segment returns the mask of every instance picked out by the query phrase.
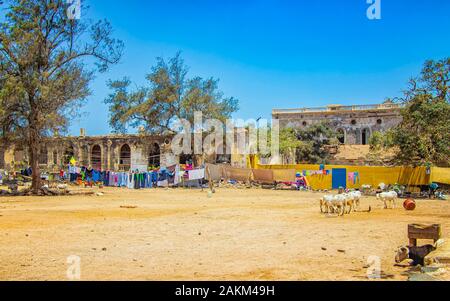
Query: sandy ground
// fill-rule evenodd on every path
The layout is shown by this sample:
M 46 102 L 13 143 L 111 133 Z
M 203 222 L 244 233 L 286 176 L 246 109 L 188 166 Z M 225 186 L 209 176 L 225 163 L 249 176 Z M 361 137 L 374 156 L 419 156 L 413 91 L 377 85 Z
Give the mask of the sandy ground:
M 406 280 L 408 268 L 394 265 L 394 252 L 397 247 L 407 243 L 407 223 L 442 223 L 444 233 L 450 233 L 450 203 L 446 201 L 419 201 L 417 210 L 407 213 L 403 208 L 383 210 L 380 202 L 370 196 L 363 199 L 362 207 L 374 206 L 373 213 L 357 213 L 341 218 L 330 218 L 320 214 L 318 203 L 320 193 L 285 191 L 221 189 L 210 199 L 206 192 L 195 190 L 126 190 L 106 188 L 104 196 L 62 197 L 54 198 L 38 197 L 0 198 L 0 280 L 67 280 L 68 256 L 75 255 L 81 258 L 81 280 L 367 280 L 367 261 L 370 256 L 380 256 L 383 280 Z M 134 205 L 138 208 L 120 208 Z

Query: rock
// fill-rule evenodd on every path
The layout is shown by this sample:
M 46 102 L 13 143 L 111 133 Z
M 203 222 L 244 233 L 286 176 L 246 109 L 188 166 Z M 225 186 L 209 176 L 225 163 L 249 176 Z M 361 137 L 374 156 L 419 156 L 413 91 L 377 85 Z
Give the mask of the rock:
M 324 247 L 320 248 L 324 251 L 327 251 L 327 248 Z
M 107 251 L 107 248 L 102 248 L 102 251 Z
M 346 250 L 340 249 L 336 250 L 341 253 L 346 253 Z

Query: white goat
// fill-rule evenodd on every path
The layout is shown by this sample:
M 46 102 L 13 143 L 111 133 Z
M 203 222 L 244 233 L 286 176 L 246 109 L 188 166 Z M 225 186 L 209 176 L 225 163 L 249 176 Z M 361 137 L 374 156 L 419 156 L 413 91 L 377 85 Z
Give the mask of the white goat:
M 377 199 L 379 199 L 384 202 L 384 209 L 388 209 L 388 207 L 387 203 L 389 202 L 392 204 L 391 208 L 395 210 L 396 206 L 395 202 L 398 197 L 398 196 L 397 192 L 393 191 L 389 191 L 391 192 L 385 192 L 377 194 Z
M 351 212 L 351 209 L 353 209 L 353 211 L 355 211 L 360 209 L 360 201 L 362 197 L 362 193 L 359 191 L 353 191 L 349 193 L 348 192 L 348 196 L 353 202 L 352 207 L 349 212 Z
M 342 195 L 337 195 L 335 196 L 331 195 L 327 195 L 323 196 L 320 200 L 320 208 L 322 213 L 335 213 L 339 215 L 340 216 L 344 215 L 346 207 L 347 199 L 347 195 L 341 194 Z
M 334 206 L 333 204 L 334 200 L 334 196 L 332 195 L 324 195 L 320 200 L 320 205 L 321 213 L 334 213 Z

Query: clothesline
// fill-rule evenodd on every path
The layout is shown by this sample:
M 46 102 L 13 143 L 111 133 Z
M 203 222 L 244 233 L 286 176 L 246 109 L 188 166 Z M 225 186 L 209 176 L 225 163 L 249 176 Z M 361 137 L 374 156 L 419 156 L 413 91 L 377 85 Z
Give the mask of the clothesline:
M 92 170 L 82 167 L 68 166 L 69 181 L 73 182 L 93 184 L 100 184 L 111 187 L 120 187 L 132 189 L 139 189 L 159 187 L 178 186 L 180 183 L 188 181 L 202 181 L 205 177 L 205 168 L 182 170 L 179 164 L 167 168 L 163 167 L 157 170 L 145 172 L 121 172 Z M 60 176 L 67 178 L 67 175 L 63 174 Z

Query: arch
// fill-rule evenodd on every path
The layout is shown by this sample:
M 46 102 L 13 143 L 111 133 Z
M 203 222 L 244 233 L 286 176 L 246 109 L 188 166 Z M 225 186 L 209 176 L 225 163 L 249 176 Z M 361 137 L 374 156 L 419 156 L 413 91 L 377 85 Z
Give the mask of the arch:
M 65 150 L 63 157 L 63 164 L 65 165 L 69 164 L 72 157 L 75 157 L 75 153 L 74 148 L 72 145 L 69 145 Z
M 161 152 L 160 147 L 158 143 L 154 143 L 151 147 L 148 158 L 148 166 L 151 167 L 160 167 L 161 159 Z
M 53 152 L 53 163 L 54 165 L 58 165 L 58 153 L 55 149 Z
M 95 145 L 92 147 L 91 154 L 91 166 L 95 169 L 100 170 L 102 167 L 102 149 L 100 145 Z
M 127 171 L 130 170 L 131 166 L 131 149 L 129 145 L 128 144 L 124 144 L 120 149 L 119 165 L 119 169 Z
M 371 133 L 370 129 L 366 128 L 362 130 L 361 135 L 361 139 L 362 145 L 368 145 L 370 140 L 371 134 Z
M 47 165 L 48 163 L 48 154 L 47 147 L 43 146 L 40 148 L 39 155 L 39 159 L 38 161 L 40 165 Z
M 345 144 L 346 142 L 346 131 L 344 129 L 340 128 L 338 130 L 337 128 L 338 139 L 341 144 Z

